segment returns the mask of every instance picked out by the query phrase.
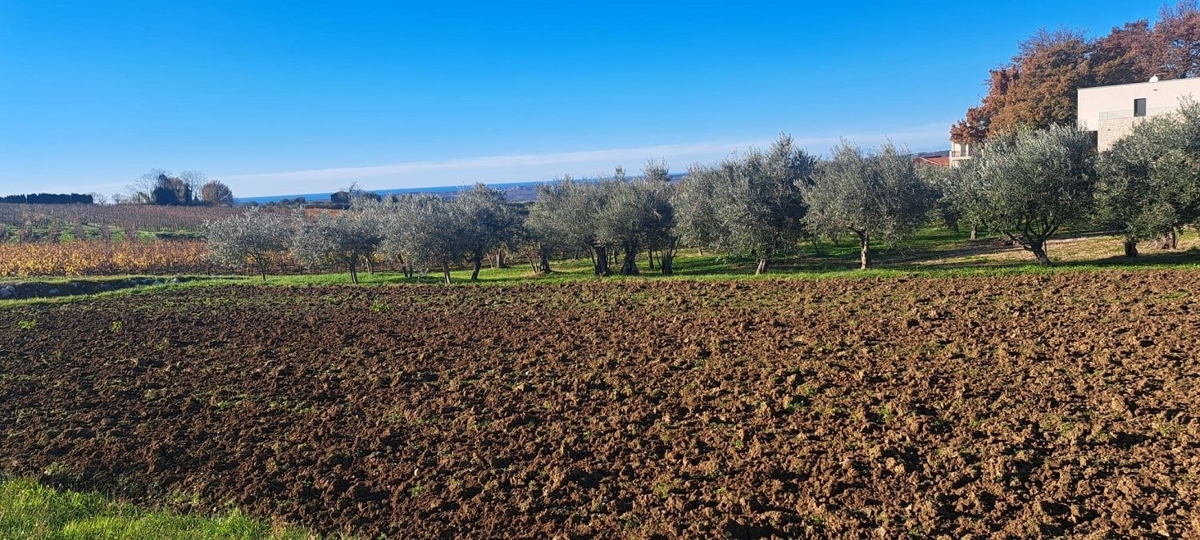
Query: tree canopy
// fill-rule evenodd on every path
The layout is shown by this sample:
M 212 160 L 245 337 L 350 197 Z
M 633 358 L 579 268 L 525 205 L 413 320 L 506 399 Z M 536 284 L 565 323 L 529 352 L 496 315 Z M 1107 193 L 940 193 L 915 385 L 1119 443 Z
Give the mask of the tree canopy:
M 979 105 L 968 109 L 965 118 L 951 128 L 951 140 L 960 143 L 978 143 L 995 136 L 1009 135 L 1022 128 L 1045 128 L 1055 124 L 1066 125 L 1076 123 L 1078 88 L 1144 82 L 1156 75 L 1165 80 L 1200 76 L 1200 13 L 1194 0 L 1188 0 L 1171 7 L 1164 6 L 1154 27 L 1144 20 L 1134 21 L 1112 29 L 1108 36 L 1090 40 L 1082 32 L 1066 30 L 1040 31 L 1019 45 L 1018 53 L 1007 63 L 989 71 L 988 92 Z
M 303 221 L 294 236 L 292 250 L 297 259 L 308 266 L 317 266 L 325 264 L 335 264 L 342 265 L 349 271 L 352 283 L 357 284 L 359 263 L 374 255 L 382 240 L 380 227 L 370 216 L 361 212 L 344 211 L 335 214 L 322 212 L 315 219 Z
M 1178 114 L 1152 117 L 1136 125 L 1131 134 L 1118 141 L 1111 150 L 1102 155 L 1099 164 L 1100 180 L 1096 190 L 1101 224 L 1119 229 L 1126 236 L 1126 255 L 1137 256 L 1136 241 L 1163 236 L 1173 237 L 1175 230 L 1200 218 L 1200 104 L 1191 101 L 1183 104 Z
M 757 261 L 756 274 L 764 273 L 770 261 L 780 252 L 794 247 L 803 233 L 802 220 L 806 209 L 801 194 L 801 186 L 808 182 L 816 164 L 816 158 L 796 147 L 791 136 L 781 135 L 767 151 L 752 150 L 741 156 L 731 157 L 714 167 L 693 167 L 689 176 L 681 181 L 679 219 L 681 235 L 696 240 L 707 239 L 714 248 L 753 255 Z
M 207 240 L 214 260 L 219 264 L 234 267 L 244 266 L 248 262 L 254 265 L 259 271 L 265 283 L 267 275 L 267 268 L 273 257 L 288 250 L 292 232 L 287 220 L 279 215 L 263 211 L 255 206 L 244 213 L 205 225 Z
M 212 180 L 203 184 L 200 190 L 200 197 L 203 203 L 211 205 L 230 206 L 234 204 L 234 196 L 230 188 L 223 183 L 217 180 Z
M 1096 179 L 1095 164 L 1095 133 L 1079 130 L 1073 126 L 1052 126 L 1041 130 L 1023 129 L 1011 135 L 996 138 L 983 145 L 979 156 L 966 162 L 962 168 L 960 200 L 966 213 L 976 214 L 981 221 L 1033 253 L 1041 265 L 1051 265 L 1045 250 L 1045 242 L 1065 224 L 1083 221 L 1091 217 Z
M 922 225 L 933 202 L 933 192 L 918 175 L 911 158 L 902 154 L 889 142 L 875 152 L 865 153 L 855 145 L 844 142 L 834 148 L 832 159 L 819 163 L 813 184 L 804 186 L 804 196 L 809 208 L 804 220 L 812 231 L 836 234 L 844 229 L 853 232 L 860 240 L 860 267 L 866 270 L 870 265 L 869 239 L 881 238 L 894 243 L 910 234 Z

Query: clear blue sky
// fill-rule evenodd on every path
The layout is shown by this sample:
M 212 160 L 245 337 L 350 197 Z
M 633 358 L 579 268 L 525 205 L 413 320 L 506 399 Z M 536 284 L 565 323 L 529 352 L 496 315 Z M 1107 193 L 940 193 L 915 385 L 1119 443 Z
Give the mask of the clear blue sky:
M 812 153 L 822 154 L 842 136 L 869 147 L 887 137 L 916 151 L 945 149 L 949 126 L 984 95 L 987 70 L 1011 58 L 1018 42 L 1040 28 L 1065 26 L 1098 35 L 1129 20 L 1155 18 L 1162 2 L 1146 0 L 791 2 L 689 1 L 392 2 L 123 1 L 0 0 L 0 194 L 35 192 L 119 192 L 148 169 L 197 170 L 227 183 L 238 196 L 334 191 L 355 181 L 367 189 L 540 180 L 564 173 L 587 177 L 620 165 L 635 173 L 647 158 L 664 158 L 676 172 L 695 161 L 710 162 L 750 145 L 765 146 L 781 132 L 788 132 Z

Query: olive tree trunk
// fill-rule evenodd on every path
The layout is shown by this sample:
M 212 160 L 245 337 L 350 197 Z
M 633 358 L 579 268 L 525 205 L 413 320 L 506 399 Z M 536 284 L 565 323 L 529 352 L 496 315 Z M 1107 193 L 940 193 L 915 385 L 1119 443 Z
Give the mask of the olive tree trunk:
M 594 265 L 595 275 L 600 276 L 610 276 L 611 272 L 608 261 L 608 252 L 606 247 L 600 246 L 594 246 Z
M 1034 240 L 1028 242 L 1027 247 L 1034 255 L 1041 266 L 1046 267 L 1054 266 L 1048 257 L 1045 248 L 1045 240 Z
M 673 260 L 676 254 L 678 239 L 671 238 L 660 252 L 660 267 L 662 275 L 667 276 L 673 275 Z
M 1169 250 L 1174 250 L 1178 248 L 1178 242 L 1176 230 L 1173 228 L 1162 237 L 1160 245 L 1160 249 Z
M 1134 239 L 1125 239 L 1124 244 L 1124 252 L 1125 256 L 1131 258 L 1138 257 L 1137 241 Z
M 267 281 L 267 273 L 266 269 L 267 265 L 267 260 L 262 255 L 253 257 L 253 258 L 260 271 L 261 278 L 264 283 Z
M 477 250 L 472 253 L 471 261 L 472 263 L 472 273 L 469 281 L 478 281 L 478 276 L 482 266 L 482 262 L 484 254 L 481 250 Z
M 869 243 L 870 238 L 868 232 L 855 230 L 854 233 L 858 236 L 860 243 L 860 269 L 865 270 L 869 268 L 871 263 L 871 257 Z
M 636 243 L 627 243 L 624 247 L 623 260 L 621 270 L 621 275 L 639 275 L 639 270 L 636 265 L 636 257 L 639 250 Z
M 769 259 L 765 256 L 759 258 L 756 268 L 755 275 L 761 275 L 767 270 Z

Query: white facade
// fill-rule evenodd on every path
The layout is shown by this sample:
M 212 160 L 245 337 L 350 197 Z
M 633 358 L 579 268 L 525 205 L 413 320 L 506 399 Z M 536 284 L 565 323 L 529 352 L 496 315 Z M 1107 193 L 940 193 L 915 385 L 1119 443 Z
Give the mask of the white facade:
M 976 144 L 970 143 L 959 143 L 951 141 L 951 151 L 949 157 L 949 163 L 951 167 L 956 167 L 960 165 L 962 161 L 971 159 L 976 149 Z
M 1078 125 L 1080 129 L 1097 131 L 1098 151 L 1110 150 L 1115 142 L 1129 133 L 1137 123 L 1148 117 L 1171 112 L 1177 109 L 1184 98 L 1200 101 L 1200 78 L 1191 78 L 1078 89 Z

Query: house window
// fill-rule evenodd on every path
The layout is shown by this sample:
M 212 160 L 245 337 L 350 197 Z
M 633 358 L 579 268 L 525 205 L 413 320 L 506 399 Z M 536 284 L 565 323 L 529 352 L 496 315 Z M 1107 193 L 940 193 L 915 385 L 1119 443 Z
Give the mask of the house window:
M 1134 117 L 1142 117 L 1146 116 L 1147 111 L 1146 102 L 1146 98 L 1139 98 L 1134 100 Z

